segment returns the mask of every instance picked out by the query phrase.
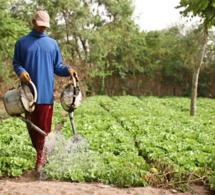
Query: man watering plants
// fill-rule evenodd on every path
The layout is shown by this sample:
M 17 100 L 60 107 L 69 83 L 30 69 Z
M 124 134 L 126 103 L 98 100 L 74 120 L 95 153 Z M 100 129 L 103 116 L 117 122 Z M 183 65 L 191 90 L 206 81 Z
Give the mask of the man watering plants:
M 53 113 L 53 92 L 54 74 L 63 77 L 67 77 L 69 76 L 78 80 L 78 76 L 76 71 L 69 66 L 62 66 L 62 59 L 58 45 L 55 40 L 47 36 L 45 32 L 47 28 L 50 28 L 50 18 L 47 12 L 43 11 L 37 11 L 34 16 L 32 20 L 33 28 L 29 34 L 25 36 L 20 38 L 16 43 L 14 52 L 13 65 L 15 73 L 19 76 L 21 82 L 28 83 L 31 81 L 35 84 L 37 91 L 37 99 L 33 113 L 26 113 L 25 117 L 32 121 L 36 125 L 48 134 L 51 130 L 52 117 Z M 35 171 L 38 176 L 40 175 L 43 165 L 44 161 L 42 157 L 43 150 L 45 139 L 45 137 L 33 129 L 28 126 L 28 131 L 34 148 L 36 149 L 37 155 L 35 167 Z

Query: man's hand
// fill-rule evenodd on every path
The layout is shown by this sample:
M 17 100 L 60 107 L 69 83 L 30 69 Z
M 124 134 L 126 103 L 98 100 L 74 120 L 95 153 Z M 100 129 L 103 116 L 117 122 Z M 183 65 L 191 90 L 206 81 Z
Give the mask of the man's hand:
M 77 80 L 75 81 L 79 81 L 78 75 L 76 71 L 74 69 L 70 68 L 68 68 L 68 72 L 70 76 L 71 79 L 73 79 L 73 77 Z
M 23 82 L 30 83 L 31 78 L 30 77 L 30 76 L 27 71 L 23 71 L 19 76 L 20 80 Z

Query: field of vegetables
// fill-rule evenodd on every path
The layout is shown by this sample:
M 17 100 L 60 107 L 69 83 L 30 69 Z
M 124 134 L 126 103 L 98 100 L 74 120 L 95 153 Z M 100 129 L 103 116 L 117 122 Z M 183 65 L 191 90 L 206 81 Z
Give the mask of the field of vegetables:
M 173 188 L 183 190 L 187 190 L 192 183 L 199 182 L 210 186 L 211 190 L 215 190 L 215 110 L 215 101 L 212 99 L 198 98 L 197 103 L 197 113 L 194 118 L 189 115 L 190 98 L 168 97 L 161 98 L 155 97 L 145 97 L 123 96 L 110 97 L 106 96 L 94 96 L 84 100 L 79 108 L 75 110 L 75 122 L 78 133 L 86 140 L 88 146 L 78 152 L 74 153 L 62 152 L 62 146 L 57 146 L 54 154 L 48 157 L 48 161 L 43 170 L 44 179 L 56 179 L 66 181 L 86 182 L 99 181 L 108 184 L 114 184 L 120 187 L 131 186 L 153 186 L 167 188 Z M 34 168 L 35 152 L 32 146 L 24 123 L 18 119 L 13 118 L 9 118 L 0 122 L 0 176 L 5 176 L 16 177 L 22 175 L 23 171 Z M 53 129 L 57 123 L 63 122 L 63 126 L 59 134 L 68 140 L 72 135 L 72 130 L 68 116 L 63 116 L 61 111 L 62 109 L 60 104 L 55 102 L 53 122 Z

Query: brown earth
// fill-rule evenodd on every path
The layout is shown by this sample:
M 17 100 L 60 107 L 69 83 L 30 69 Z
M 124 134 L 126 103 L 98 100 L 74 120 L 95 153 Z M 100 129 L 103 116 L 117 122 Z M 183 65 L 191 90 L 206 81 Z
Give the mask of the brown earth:
M 75 183 L 55 181 L 40 181 L 35 178 L 32 171 L 26 171 L 21 178 L 2 178 L 0 181 L 0 194 L 3 195 L 30 195 L 28 194 L 35 195 L 213 195 L 213 193 L 208 191 L 205 187 L 197 185 L 193 186 L 194 193 L 188 192 L 179 192 L 175 190 L 171 189 L 168 190 L 149 187 L 142 187 L 118 188 L 114 186 L 110 185 L 106 185 L 99 183 Z
M 205 187 L 201 185 L 196 185 L 192 186 L 194 193 L 188 192 L 183 193 L 172 189 L 167 190 L 149 187 L 142 187 L 118 188 L 114 186 L 110 185 L 106 185 L 99 183 L 76 183 L 56 181 L 44 181 L 36 179 L 34 175 L 33 171 L 26 171 L 21 177 L 17 178 L 0 178 L 0 195 L 60 195 L 176 195 L 192 195 L 190 194 L 199 195 L 211 195 L 215 194 L 215 193 L 211 192 Z M 0 121 L 7 117 L 7 113 L 5 111 L 4 106 L 2 101 L 0 99 Z

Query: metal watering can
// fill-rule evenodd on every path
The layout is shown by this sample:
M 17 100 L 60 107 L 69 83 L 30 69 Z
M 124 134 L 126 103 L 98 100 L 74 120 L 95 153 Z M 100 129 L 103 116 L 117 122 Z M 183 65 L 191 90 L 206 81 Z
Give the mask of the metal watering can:
M 21 85 L 16 89 L 12 89 L 5 93 L 4 97 L 3 99 L 5 108 L 7 112 L 10 116 L 18 116 L 26 112 L 30 112 L 34 111 L 35 107 L 34 105 L 36 101 L 37 97 L 37 91 L 35 86 L 31 80 L 30 83 L 34 91 L 34 97 L 32 94 L 29 87 L 26 85 Z
M 45 136 L 49 135 L 46 133 L 41 129 L 35 125 L 29 120 L 20 115 L 26 112 L 33 112 L 35 108 L 35 104 L 37 99 L 37 91 L 35 86 L 33 82 L 31 81 L 30 80 L 30 85 L 32 86 L 34 93 L 34 97 L 33 94 L 31 92 L 30 88 L 26 85 L 21 85 L 17 88 L 16 89 L 12 89 L 6 92 L 3 99 L 5 109 L 7 113 L 11 116 L 20 118 L 23 121 L 41 134 Z
M 68 86 L 67 84 L 61 94 L 60 99 L 61 105 L 64 110 L 68 112 L 73 132 L 74 135 L 69 139 L 72 143 L 78 143 L 84 140 L 79 134 L 77 134 L 76 128 L 74 122 L 74 110 L 80 106 L 82 99 L 82 94 L 80 89 L 77 83 L 75 78 L 73 78 L 73 83 L 69 83 Z

